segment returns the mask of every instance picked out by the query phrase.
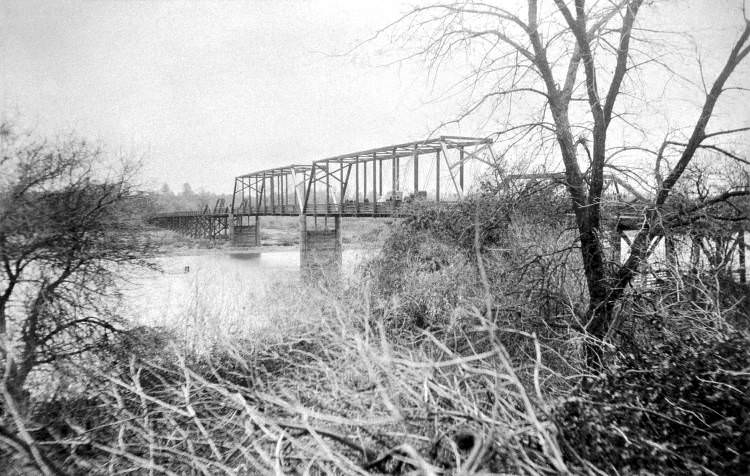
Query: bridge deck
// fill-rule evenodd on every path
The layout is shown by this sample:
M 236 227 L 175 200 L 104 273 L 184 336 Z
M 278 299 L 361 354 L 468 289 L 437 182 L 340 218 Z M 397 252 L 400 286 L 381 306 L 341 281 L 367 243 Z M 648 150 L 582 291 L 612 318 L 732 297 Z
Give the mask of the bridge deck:
M 307 205 L 304 215 L 313 216 L 374 217 L 391 217 L 397 214 L 402 207 L 410 202 L 398 202 L 391 201 L 378 203 L 366 202 L 352 202 L 341 205 L 335 204 L 327 204 Z M 299 207 L 295 205 L 276 205 L 266 207 L 262 206 L 258 209 L 248 208 L 237 209 L 231 214 L 235 217 L 278 216 L 300 216 Z M 183 217 L 201 217 L 226 218 L 230 217 L 229 208 L 218 211 L 187 211 L 160 213 L 151 216 L 151 221 L 158 221 L 171 218 L 177 219 Z M 455 203 L 455 201 L 445 201 L 441 203 Z

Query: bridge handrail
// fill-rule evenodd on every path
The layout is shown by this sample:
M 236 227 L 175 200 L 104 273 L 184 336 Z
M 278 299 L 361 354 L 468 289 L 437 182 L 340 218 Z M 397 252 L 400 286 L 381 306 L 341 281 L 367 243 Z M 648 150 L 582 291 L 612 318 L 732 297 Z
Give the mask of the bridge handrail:
M 192 210 L 194 211 L 186 211 L 164 212 L 156 213 L 149 215 L 149 219 L 161 218 L 180 217 L 205 216 L 228 216 L 228 212 L 217 212 L 219 213 L 212 212 L 206 213 L 203 211 Z

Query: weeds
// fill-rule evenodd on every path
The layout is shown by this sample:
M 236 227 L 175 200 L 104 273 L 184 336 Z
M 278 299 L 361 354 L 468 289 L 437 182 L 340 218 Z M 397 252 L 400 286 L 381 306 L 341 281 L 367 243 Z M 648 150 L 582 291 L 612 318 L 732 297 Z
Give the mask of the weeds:
M 516 375 L 500 339 L 491 336 L 492 344 L 486 351 L 466 355 L 453 352 L 426 330 L 423 345 L 415 347 L 389 339 L 382 320 L 372 325 L 366 305 L 355 306 L 355 296 L 333 305 L 330 294 L 316 294 L 309 307 L 318 311 L 297 316 L 283 327 L 284 338 L 245 349 L 241 341 L 228 342 L 225 347 L 202 357 L 187 354 L 175 339 L 160 357 L 133 354 L 132 343 L 122 342 L 127 361 L 118 360 L 90 375 L 99 384 L 95 397 L 63 420 L 68 437 L 58 438 L 50 449 L 73 472 L 150 471 L 167 474 L 321 473 L 362 474 L 418 470 L 426 474 L 444 474 L 447 470 L 467 474 L 480 470 L 533 474 L 567 471 L 541 394 L 529 392 Z M 496 337 L 498 331 L 476 314 L 477 329 Z M 90 421 L 95 410 L 98 423 Z
M 224 303 L 254 299 L 265 314 L 263 326 L 243 324 L 232 304 L 206 306 L 197 301 L 171 328 L 138 327 L 123 335 L 109 348 L 78 362 L 66 387 L 37 398 L 17 423 L 4 419 L 0 457 L 4 463 L 70 473 L 203 474 L 525 474 L 634 474 L 640 471 L 706 474 L 743 474 L 746 470 L 748 414 L 747 337 L 741 334 L 742 292 L 730 297 L 722 281 L 705 274 L 668 274 L 658 287 L 632 288 L 618 310 L 624 332 L 614 335 L 605 374 L 588 375 L 583 364 L 580 303 L 586 303 L 571 236 L 563 226 L 540 236 L 543 224 L 511 215 L 510 225 L 488 232 L 467 222 L 437 237 L 428 233 L 393 231 L 389 246 L 367 266 L 363 278 L 329 279 L 326 285 L 283 284 L 251 297 L 232 288 L 224 294 L 204 293 L 207 300 Z

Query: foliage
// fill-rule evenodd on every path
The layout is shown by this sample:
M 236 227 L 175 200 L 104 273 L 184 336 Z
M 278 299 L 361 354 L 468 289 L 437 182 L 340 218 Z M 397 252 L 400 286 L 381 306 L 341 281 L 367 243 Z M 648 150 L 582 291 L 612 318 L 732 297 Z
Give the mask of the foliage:
M 149 197 L 150 204 L 153 213 L 163 213 L 179 211 L 202 211 L 207 205 L 212 211 L 218 200 L 225 200 L 225 206 L 231 205 L 231 196 L 224 194 L 218 194 L 202 190 L 194 192 L 189 184 L 185 182 L 180 193 L 173 193 L 166 183 L 158 191 L 150 192 Z
M 750 466 L 750 340 L 746 335 L 733 334 L 727 338 L 706 342 L 695 340 L 673 340 L 661 343 L 640 353 L 622 355 L 619 364 L 607 370 L 600 378 L 585 378 L 577 395 L 567 400 L 558 410 L 556 417 L 571 460 L 581 458 L 609 472 L 624 474 L 638 474 L 642 471 L 658 474 L 749 474 Z

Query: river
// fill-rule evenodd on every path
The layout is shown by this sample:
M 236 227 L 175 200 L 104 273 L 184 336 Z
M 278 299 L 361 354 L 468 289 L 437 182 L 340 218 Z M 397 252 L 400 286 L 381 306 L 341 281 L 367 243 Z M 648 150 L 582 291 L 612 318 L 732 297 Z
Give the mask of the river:
M 268 326 L 273 317 L 286 303 L 280 301 L 304 292 L 300 283 L 299 250 L 258 252 L 223 251 L 157 257 L 154 261 L 159 270 L 141 269 L 129 275 L 122 285 L 122 314 L 135 325 L 170 328 L 181 333 L 191 334 L 202 333 L 218 338 L 222 335 L 242 333 L 247 334 Z M 345 278 L 352 279 L 359 274 L 360 264 L 373 252 L 360 249 L 352 249 L 343 251 L 342 273 Z

